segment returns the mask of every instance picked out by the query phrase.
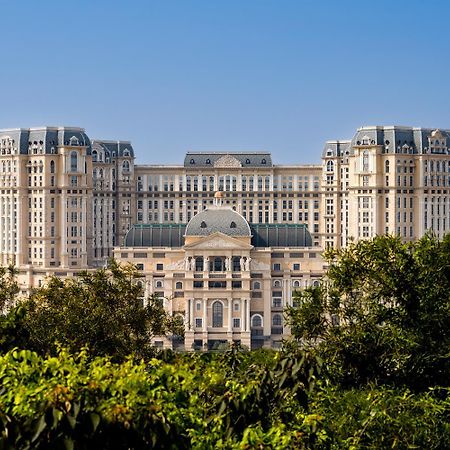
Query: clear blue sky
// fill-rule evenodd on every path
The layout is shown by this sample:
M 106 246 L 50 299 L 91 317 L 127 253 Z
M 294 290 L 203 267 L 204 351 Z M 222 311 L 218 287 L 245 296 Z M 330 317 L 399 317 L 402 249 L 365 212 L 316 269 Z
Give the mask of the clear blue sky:
M 372 1 L 232 0 L 90 1 L 0 0 L 1 33 L 0 40 L 0 128 L 52 125 L 71 125 L 84 127 L 91 138 L 132 140 L 139 163 L 181 163 L 187 150 L 266 150 L 272 152 L 275 163 L 318 163 L 325 139 L 350 138 L 358 125 L 393 124 L 450 128 L 450 1 L 384 0 Z

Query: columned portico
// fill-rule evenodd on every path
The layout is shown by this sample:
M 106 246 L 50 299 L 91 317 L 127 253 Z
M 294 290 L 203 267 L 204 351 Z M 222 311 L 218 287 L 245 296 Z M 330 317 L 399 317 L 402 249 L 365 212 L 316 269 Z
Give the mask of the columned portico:
M 167 242 L 178 244 L 174 248 L 161 246 L 163 234 L 168 232 L 164 227 L 149 230 L 149 237 L 159 243 L 158 249 L 149 245 L 144 254 L 153 255 L 151 260 L 142 262 L 144 273 L 152 293 L 163 296 L 169 300 L 173 314 L 184 318 L 185 328 L 184 342 L 180 337 L 173 340 L 159 338 L 158 344 L 173 348 L 183 348 L 187 351 L 224 348 L 228 344 L 237 342 L 249 348 L 270 347 L 278 348 L 283 337 L 283 305 L 290 304 L 292 291 L 290 274 L 291 258 L 295 258 L 296 266 L 301 266 L 306 276 L 312 266 L 315 272 L 320 271 L 323 263 L 320 258 L 316 258 L 317 249 L 311 246 L 311 238 L 304 226 L 275 226 L 269 224 L 252 228 L 242 215 L 228 207 L 221 206 L 218 198 L 217 204 L 195 215 L 184 228 L 173 226 Z M 137 242 L 143 245 L 144 235 L 135 234 Z M 253 328 L 252 316 L 256 317 Z M 131 253 L 135 250 L 130 248 L 127 252 Z M 183 240 L 179 238 L 183 231 Z

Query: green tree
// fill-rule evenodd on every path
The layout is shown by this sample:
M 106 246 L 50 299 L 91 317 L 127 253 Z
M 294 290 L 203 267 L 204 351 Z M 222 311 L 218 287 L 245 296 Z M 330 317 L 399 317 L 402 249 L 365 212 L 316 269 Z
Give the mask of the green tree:
M 19 292 L 19 287 L 16 278 L 17 271 L 12 265 L 7 267 L 0 267 L 0 312 L 5 312 L 11 308 L 14 304 L 17 299 L 16 297 Z
M 413 243 L 402 243 L 400 239 L 392 236 L 380 236 L 373 239 L 360 241 L 340 250 L 330 250 L 325 255 L 329 264 L 326 280 L 320 288 L 306 290 L 297 294 L 298 307 L 290 308 L 287 313 L 294 338 L 303 345 L 313 347 L 328 364 L 336 377 L 345 384 L 363 383 L 369 380 L 401 383 L 420 388 L 432 385 L 448 383 L 450 372 L 450 234 L 440 241 L 430 234 Z
M 23 305 L 26 311 L 22 333 L 25 333 L 28 340 L 27 348 L 43 353 L 48 352 L 53 353 L 59 344 L 74 352 L 85 346 L 88 346 L 92 355 L 111 355 L 117 359 L 122 359 L 133 352 L 138 356 L 144 356 L 152 353 L 151 344 L 152 337 L 170 333 L 183 334 L 183 324 L 167 313 L 158 298 L 150 297 L 144 303 L 142 289 L 137 282 L 139 275 L 135 267 L 131 265 L 122 266 L 112 260 L 108 268 L 92 272 L 83 272 L 77 278 L 62 280 L 56 277 L 49 278 L 44 286 L 36 290 Z M 18 336 L 19 343 L 24 341 Z

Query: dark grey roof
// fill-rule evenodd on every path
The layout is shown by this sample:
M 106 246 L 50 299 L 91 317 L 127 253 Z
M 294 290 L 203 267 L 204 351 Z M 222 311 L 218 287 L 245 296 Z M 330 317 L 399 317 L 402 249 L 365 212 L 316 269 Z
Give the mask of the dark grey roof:
M 251 231 L 248 223 L 242 215 L 227 207 L 213 207 L 197 213 L 188 223 L 186 229 L 186 236 L 207 236 L 216 232 L 220 232 L 230 236 L 238 237 L 241 236 L 251 236 Z
M 186 226 L 186 224 L 139 224 L 133 226 L 127 233 L 124 240 L 124 247 L 173 247 L 175 248 L 184 246 L 184 237 Z
M 193 168 L 200 167 L 213 167 L 218 166 L 225 167 L 229 164 L 233 164 L 233 167 L 238 164 L 243 167 L 272 167 L 272 161 L 271 154 L 266 152 L 188 152 L 185 157 L 184 166 Z
M 351 141 L 341 141 L 327 141 L 323 149 L 322 156 L 323 158 L 330 157 L 339 157 L 344 156 L 348 154 L 350 150 L 350 145 Z
M 354 147 L 364 145 L 378 145 L 383 146 L 384 153 L 402 153 L 419 154 L 430 153 L 430 140 L 437 130 L 432 128 L 419 128 L 400 126 L 366 126 L 358 129 L 351 141 L 350 150 L 351 154 Z M 450 144 L 450 130 L 440 130 L 446 142 L 446 146 Z M 442 152 L 449 153 L 448 146 Z
M 312 242 L 311 236 L 305 224 L 251 224 L 250 229 L 252 234 L 251 243 L 254 247 L 312 247 Z M 124 241 L 124 247 L 166 247 L 179 248 L 184 245 L 184 237 L 186 230 L 186 224 L 136 224 L 128 232 Z
M 255 247 L 308 247 L 312 246 L 312 239 L 306 225 L 302 224 L 251 224 L 252 235 L 252 245 Z
M 122 157 L 127 156 L 134 157 L 134 150 L 132 146 L 130 141 L 120 141 L 98 140 L 93 140 L 93 143 L 100 145 L 106 150 L 110 152 L 110 156 L 114 158 L 115 157 Z
M 57 146 L 83 146 L 87 147 L 87 153 L 90 154 L 91 148 L 91 143 L 83 128 L 69 127 L 44 127 L 40 128 L 23 128 L 0 130 L 0 139 L 10 138 L 13 142 L 13 152 L 21 154 L 31 154 L 36 149 L 38 153 L 50 154 L 57 153 Z

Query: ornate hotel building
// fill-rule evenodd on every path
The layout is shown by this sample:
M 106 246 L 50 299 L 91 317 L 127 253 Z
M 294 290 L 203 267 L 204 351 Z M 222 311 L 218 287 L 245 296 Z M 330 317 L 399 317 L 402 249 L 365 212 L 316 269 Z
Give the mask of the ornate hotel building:
M 18 269 L 23 294 L 39 285 L 51 274 L 63 277 L 76 276 L 80 270 L 101 267 L 110 256 L 138 264 L 144 271 L 147 292 L 157 292 L 174 298 L 173 308 L 186 316 L 188 345 L 210 345 L 209 341 L 236 340 L 247 343 L 251 338 L 252 320 L 247 314 L 260 314 L 265 345 L 277 345 L 280 336 L 272 332 L 273 305 L 292 302 L 291 291 L 315 280 L 323 270 L 320 254 L 323 248 L 344 246 L 352 239 L 362 239 L 385 233 L 397 234 L 405 241 L 417 239 L 429 229 L 441 238 L 450 228 L 450 131 L 423 128 L 374 126 L 360 128 L 351 140 L 327 141 L 323 150 L 321 165 L 276 165 L 268 152 L 188 152 L 182 165 L 136 165 L 131 142 L 90 140 L 82 128 L 58 127 L 0 130 L 0 264 L 13 263 Z M 223 245 L 242 245 L 235 249 L 202 249 L 207 237 L 188 233 L 190 222 L 203 213 L 211 214 L 215 207 L 239 216 L 248 226 L 251 234 L 237 237 L 221 231 Z M 201 258 L 230 264 L 216 274 L 215 265 L 204 265 L 208 270 L 181 270 L 176 264 L 184 258 Z M 305 241 L 296 242 L 270 239 L 262 246 L 259 233 L 282 233 L 286 230 L 305 230 Z M 213 299 L 205 295 L 210 288 L 221 301 L 223 330 L 214 330 L 210 338 L 208 329 L 212 320 Z M 248 271 L 236 262 L 238 256 L 251 261 Z M 252 275 L 262 275 L 260 298 Z M 280 264 L 282 280 L 273 272 L 274 264 Z M 219 208 L 214 197 L 216 192 L 222 192 Z M 218 275 L 217 283 L 225 283 L 224 288 L 212 288 Z M 157 233 L 175 240 L 156 240 Z M 183 272 L 185 281 L 175 281 Z M 233 302 L 239 302 L 239 310 L 234 310 Z M 253 267 L 266 267 L 260 271 L 253 272 Z
M 187 350 L 213 348 L 218 344 L 236 341 L 251 348 L 266 347 L 279 347 L 282 338 L 288 331 L 284 323 L 283 308 L 292 304 L 295 291 L 310 285 L 318 285 L 323 274 L 323 261 L 317 247 L 313 247 L 310 233 L 305 224 L 290 224 L 250 223 L 230 206 L 223 205 L 223 192 L 216 192 L 214 203 L 191 218 L 188 224 L 137 224 L 128 232 L 123 246 L 115 248 L 114 255 L 117 260 L 134 263 L 142 273 L 141 283 L 147 295 L 154 294 L 165 299 L 167 309 L 174 314 L 181 315 L 185 321 L 186 327 L 184 340 L 156 338 L 155 343 L 164 347 L 183 347 Z

